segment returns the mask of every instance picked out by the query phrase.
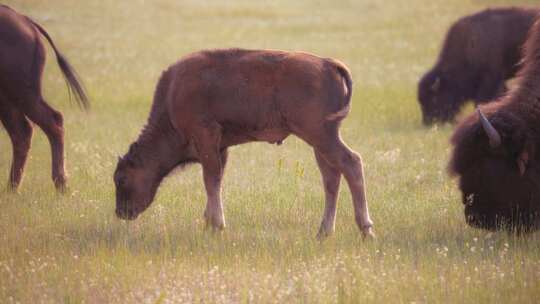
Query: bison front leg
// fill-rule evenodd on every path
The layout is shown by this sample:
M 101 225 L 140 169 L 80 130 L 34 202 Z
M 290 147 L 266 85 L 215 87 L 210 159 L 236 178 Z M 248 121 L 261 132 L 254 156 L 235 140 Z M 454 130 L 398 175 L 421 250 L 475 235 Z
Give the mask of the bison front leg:
M 341 175 L 340 171 L 333 167 L 319 152 L 315 151 L 315 156 L 321 173 L 325 194 L 325 209 L 320 228 L 316 238 L 321 240 L 330 235 L 334 232 L 335 228 L 336 207 L 339 191 Z
M 348 183 L 352 196 L 355 215 L 355 221 L 365 237 L 374 237 L 372 230 L 373 223 L 369 216 L 368 205 L 365 193 L 365 187 L 363 171 L 363 167 L 360 156 L 343 145 L 341 160 L 342 160 L 342 171 Z
M 207 203 L 204 215 L 207 227 L 211 227 L 215 229 L 221 230 L 225 228 L 225 222 L 221 197 L 221 183 L 223 175 L 224 167 L 226 160 L 226 151 L 220 152 L 221 129 L 217 126 L 213 128 L 206 128 L 199 131 L 195 139 L 196 147 L 203 172 L 203 176 L 207 197 Z

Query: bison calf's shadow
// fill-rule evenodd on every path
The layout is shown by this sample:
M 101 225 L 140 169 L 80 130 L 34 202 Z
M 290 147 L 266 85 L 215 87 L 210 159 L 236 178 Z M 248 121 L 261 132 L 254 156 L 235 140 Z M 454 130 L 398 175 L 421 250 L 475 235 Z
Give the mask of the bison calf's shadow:
M 341 176 L 345 177 L 352 195 L 356 223 L 365 236 L 372 236 L 372 224 L 365 195 L 364 174 L 360 157 L 343 142 L 339 133 L 340 122 L 349 113 L 352 90 L 351 76 L 344 64 L 332 59 L 319 57 L 307 53 L 266 50 L 227 49 L 197 52 L 187 56 L 163 72 L 157 85 L 149 118 L 138 139 L 130 146 L 129 150 L 118 162 L 114 177 L 116 189 L 116 214 L 123 219 L 134 219 L 150 205 L 163 178 L 176 167 L 196 162 L 201 164 L 207 201 L 204 217 L 208 226 L 220 230 L 226 226 L 221 195 L 221 184 L 227 160 L 227 147 L 255 141 L 262 141 L 279 144 L 292 133 L 312 146 L 322 177 L 325 193 L 325 209 L 318 236 L 322 238 L 334 232 L 337 199 Z

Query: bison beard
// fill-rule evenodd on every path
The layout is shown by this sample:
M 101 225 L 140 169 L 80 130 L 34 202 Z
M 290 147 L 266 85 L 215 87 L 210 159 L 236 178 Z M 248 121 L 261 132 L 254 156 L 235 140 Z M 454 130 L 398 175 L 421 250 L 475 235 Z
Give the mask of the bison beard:
M 461 18 L 451 26 L 447 34 L 437 62 L 434 67 L 423 76 L 419 83 L 418 90 L 418 98 L 423 116 L 423 122 L 426 126 L 436 122 L 451 122 L 467 100 L 472 100 L 477 104 L 490 101 L 506 92 L 505 81 L 515 76 L 521 56 L 521 48 L 526 39 L 527 33 L 534 22 L 538 9 L 508 8 L 498 8 L 485 10 L 475 14 Z
M 482 107 L 475 113 L 466 118 L 456 129 L 450 142 L 454 145 L 449 166 L 450 173 L 459 177 L 459 186 L 462 192 L 462 199 L 465 206 L 465 214 L 467 223 L 472 226 L 491 230 L 502 229 L 520 232 L 534 231 L 540 228 L 540 156 L 537 152 L 540 147 L 540 21 L 537 21 L 531 29 L 525 47 L 522 67 L 518 73 L 517 84 L 507 95 L 498 101 Z
M 359 156 L 344 144 L 339 134 L 340 121 L 349 113 L 352 90 L 352 81 L 348 69 L 338 61 L 305 53 L 293 53 L 277 51 L 231 49 L 197 52 L 184 58 L 163 73 L 158 83 L 148 123 L 136 142 L 132 144 L 127 154 L 119 159 L 114 178 L 117 199 L 116 214 L 122 219 L 134 219 L 150 205 L 163 178 L 176 167 L 198 161 L 202 166 L 204 183 L 207 194 L 207 203 L 204 215 L 207 225 L 221 230 L 225 225 L 221 195 L 221 183 L 227 160 L 227 147 L 254 141 L 263 141 L 280 144 L 290 134 L 296 135 L 313 147 L 322 178 L 326 196 L 326 205 L 318 236 L 325 237 L 334 231 L 337 198 L 341 176 L 345 177 L 352 194 L 356 222 L 364 236 L 372 236 L 372 222 L 369 215 L 365 194 L 362 164 Z

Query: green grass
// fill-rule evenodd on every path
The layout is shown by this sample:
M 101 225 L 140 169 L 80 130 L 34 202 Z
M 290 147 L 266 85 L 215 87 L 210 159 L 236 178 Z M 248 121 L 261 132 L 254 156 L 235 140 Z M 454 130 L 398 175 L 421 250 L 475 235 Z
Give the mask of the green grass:
M 415 94 L 417 79 L 434 61 L 445 30 L 458 17 L 485 7 L 494 1 L 365 0 L 361 1 L 174 1 L 170 0 L 148 1 L 10 1 L 6 3 L 41 22 L 84 79 L 92 99 L 93 111 L 87 115 L 69 103 L 63 80 L 49 53 L 44 89 L 46 98 L 65 115 L 67 167 L 70 179 L 67 195 L 57 195 L 51 182 L 49 146 L 43 133 L 36 130 L 24 182 L 19 194 L 0 193 L 0 303 L 165 303 L 182 302 L 325 303 L 420 303 L 535 303 L 540 297 L 540 234 L 520 238 L 502 233 L 492 234 L 465 226 L 459 190 L 446 173 L 451 126 L 423 129 Z M 204 230 L 202 220 L 205 197 L 199 165 L 171 175 L 162 185 L 154 204 L 135 222 L 125 223 L 114 218 L 114 192 L 112 177 L 118 155 L 124 154 L 146 120 L 155 84 L 161 71 L 183 55 L 204 48 L 240 47 L 303 50 L 344 61 L 351 69 L 355 83 L 353 109 L 342 128 L 343 137 L 364 159 L 370 208 L 378 239 L 364 242 L 354 222 L 350 194 L 343 182 L 335 235 L 321 244 L 314 238 L 323 212 L 323 192 L 319 174 L 311 149 L 295 137 L 288 138 L 281 147 L 258 143 L 232 148 L 224 184 L 225 214 L 228 226 L 224 232 L 217 234 Z M 7 181 L 12 148 L 4 131 L 0 135 L 0 171 Z M 531 4 L 535 1 L 495 1 L 499 4 Z

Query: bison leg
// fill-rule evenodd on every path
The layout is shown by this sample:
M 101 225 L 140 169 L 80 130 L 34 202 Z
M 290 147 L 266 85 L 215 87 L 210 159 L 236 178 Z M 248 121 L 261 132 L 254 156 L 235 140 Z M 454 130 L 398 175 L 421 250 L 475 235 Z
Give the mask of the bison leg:
M 292 125 L 294 133 L 313 146 L 317 154 L 326 160 L 330 166 L 338 170 L 345 177 L 352 195 L 356 223 L 362 232 L 364 236 L 373 237 L 372 228 L 373 224 L 369 216 L 368 205 L 365 194 L 363 170 L 361 159 L 359 155 L 346 146 L 346 145 L 341 139 L 339 133 L 339 124 L 326 121 L 322 125 L 318 122 L 305 123 L 301 126 L 297 125 Z M 317 127 L 308 127 L 313 125 Z
M 323 154 L 323 156 L 338 168 L 344 176 L 347 181 L 352 196 L 355 215 L 355 220 L 358 226 L 364 235 L 364 236 L 373 237 L 372 228 L 373 223 L 370 218 L 368 208 L 368 204 L 366 199 L 364 179 L 362 162 L 360 156 L 356 153 L 348 148 L 338 137 L 334 146 L 329 146 Z
M 64 138 L 63 119 L 62 114 L 51 107 L 40 97 L 35 103 L 25 104 L 24 111 L 26 115 L 44 131 L 50 143 L 52 155 L 52 178 L 58 191 L 65 191 L 66 178 L 64 166 Z
M 27 158 L 31 143 L 32 133 L 32 126 L 26 117 L 18 110 L 4 100 L 0 100 L 0 119 L 8 133 L 12 143 L 13 151 L 13 157 L 8 186 L 11 191 L 16 191 L 22 180 L 24 168 Z
M 322 239 L 332 234 L 335 229 L 336 205 L 338 197 L 340 184 L 341 175 L 340 171 L 333 167 L 319 152 L 315 151 L 315 155 L 322 177 L 325 193 L 325 209 L 320 228 L 317 237 Z
M 207 203 L 204 215 L 207 225 L 220 230 L 225 228 L 225 222 L 221 197 L 221 183 L 227 155 L 226 151 L 220 153 L 221 128 L 217 125 L 213 127 L 207 127 L 199 130 L 194 138 L 199 160 L 202 166 L 204 183 L 207 195 Z
M 338 129 L 338 124 L 334 125 L 328 125 L 316 132 L 312 130 L 308 133 L 304 132 L 302 133 L 298 132 L 302 138 L 312 145 L 321 156 L 333 167 L 339 170 L 346 180 L 352 195 L 356 223 L 362 232 L 364 236 L 373 237 L 372 228 L 373 224 L 369 216 L 368 205 L 365 194 L 363 170 L 361 159 L 359 155 L 346 146 L 346 144 L 341 140 Z

